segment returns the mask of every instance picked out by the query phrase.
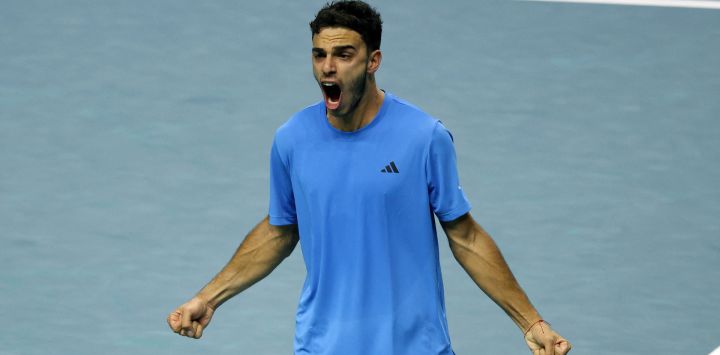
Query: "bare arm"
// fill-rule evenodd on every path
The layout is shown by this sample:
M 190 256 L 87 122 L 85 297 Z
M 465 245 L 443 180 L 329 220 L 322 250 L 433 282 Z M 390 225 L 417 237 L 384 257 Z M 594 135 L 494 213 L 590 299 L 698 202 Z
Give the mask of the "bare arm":
M 276 226 L 269 224 L 269 220 L 266 216 L 262 221 L 255 226 L 242 242 L 230 260 L 220 272 L 193 298 L 170 313 L 167 319 L 168 324 L 173 331 L 181 335 L 193 338 L 200 338 L 204 330 L 209 323 L 215 310 L 222 304 L 229 299 L 248 288 L 268 275 L 293 251 L 299 240 L 299 236 L 296 225 Z
M 451 250 L 455 258 L 478 286 L 497 304 L 505 311 L 525 335 L 525 339 L 533 353 L 541 353 L 540 349 L 544 350 L 543 354 L 565 354 L 571 349 L 570 344 L 547 326 L 547 323 L 539 322 L 541 318 L 516 280 L 496 244 L 487 232 L 468 214 L 453 221 L 441 223 L 448 238 Z
M 207 301 L 209 306 L 215 309 L 232 297 L 248 288 L 268 275 L 287 257 L 292 253 L 299 239 L 297 225 L 277 226 L 270 225 L 267 216 L 255 226 L 240 245 L 233 256 L 227 264 L 196 296 Z
M 451 250 L 455 258 L 478 286 L 496 303 L 505 311 L 520 329 L 524 331 L 533 323 L 541 318 L 516 280 L 495 243 L 479 224 L 475 222 L 469 213 L 453 221 L 441 223 L 448 238 Z

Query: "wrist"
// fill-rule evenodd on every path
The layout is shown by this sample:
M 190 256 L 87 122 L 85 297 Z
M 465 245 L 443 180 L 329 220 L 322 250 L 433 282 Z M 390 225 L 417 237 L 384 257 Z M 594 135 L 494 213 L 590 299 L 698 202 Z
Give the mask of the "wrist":
M 214 311 L 221 305 L 221 302 L 218 302 L 218 300 L 206 294 L 202 291 L 197 294 L 193 297 Z
M 529 328 L 534 325 L 539 321 L 543 319 L 539 313 L 534 308 L 521 312 L 516 312 L 512 319 L 519 328 L 521 332 L 526 333 Z
M 549 325 L 549 323 L 542 319 L 538 319 L 538 320 L 530 324 L 525 331 L 523 336 L 526 337 L 529 332 L 534 328 L 539 325 L 540 327 L 540 329 L 542 329 L 542 325 L 545 324 Z

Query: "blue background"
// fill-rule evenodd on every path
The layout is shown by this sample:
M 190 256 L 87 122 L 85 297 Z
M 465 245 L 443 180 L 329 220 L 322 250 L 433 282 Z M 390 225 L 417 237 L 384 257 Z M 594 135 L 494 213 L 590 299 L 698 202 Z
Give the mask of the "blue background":
M 269 149 L 274 130 L 297 110 L 322 98 L 311 74 L 309 22 L 323 1 L 35 1 L 3 0 L 0 15 L 0 255 L 1 354 L 291 354 L 295 307 L 305 271 L 298 248 L 271 276 L 221 307 L 202 340 L 194 341 L 171 334 L 165 323 L 166 314 L 193 295 L 224 265 L 244 235 L 267 211 Z M 476 218 L 493 235 L 524 288 L 546 319 L 575 345 L 575 354 L 707 354 L 720 344 L 720 100 L 720 10 L 462 0 L 452 2 L 396 0 L 374 2 L 384 17 L 383 64 L 378 76 L 379 85 L 442 119 L 455 136 L 461 178 Z M 502 311 L 478 290 L 449 254 L 444 238 L 441 244 L 451 338 L 458 354 L 528 354 L 520 333 Z

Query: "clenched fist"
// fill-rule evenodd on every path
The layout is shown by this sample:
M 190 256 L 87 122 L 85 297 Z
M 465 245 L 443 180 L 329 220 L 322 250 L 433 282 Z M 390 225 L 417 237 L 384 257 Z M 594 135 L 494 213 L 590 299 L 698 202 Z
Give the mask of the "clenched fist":
M 167 320 L 169 326 L 174 332 L 187 337 L 198 339 L 202 336 L 204 330 L 209 324 L 215 310 L 207 304 L 209 303 L 198 297 L 196 297 L 182 305 L 168 315 Z

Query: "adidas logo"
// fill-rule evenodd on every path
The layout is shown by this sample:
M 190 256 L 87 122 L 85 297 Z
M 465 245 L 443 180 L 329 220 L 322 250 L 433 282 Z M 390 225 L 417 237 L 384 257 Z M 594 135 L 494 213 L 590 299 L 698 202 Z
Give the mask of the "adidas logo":
M 388 166 L 387 164 L 385 168 L 380 171 L 383 173 L 399 173 L 399 171 L 396 166 L 394 162 L 392 160 Z

